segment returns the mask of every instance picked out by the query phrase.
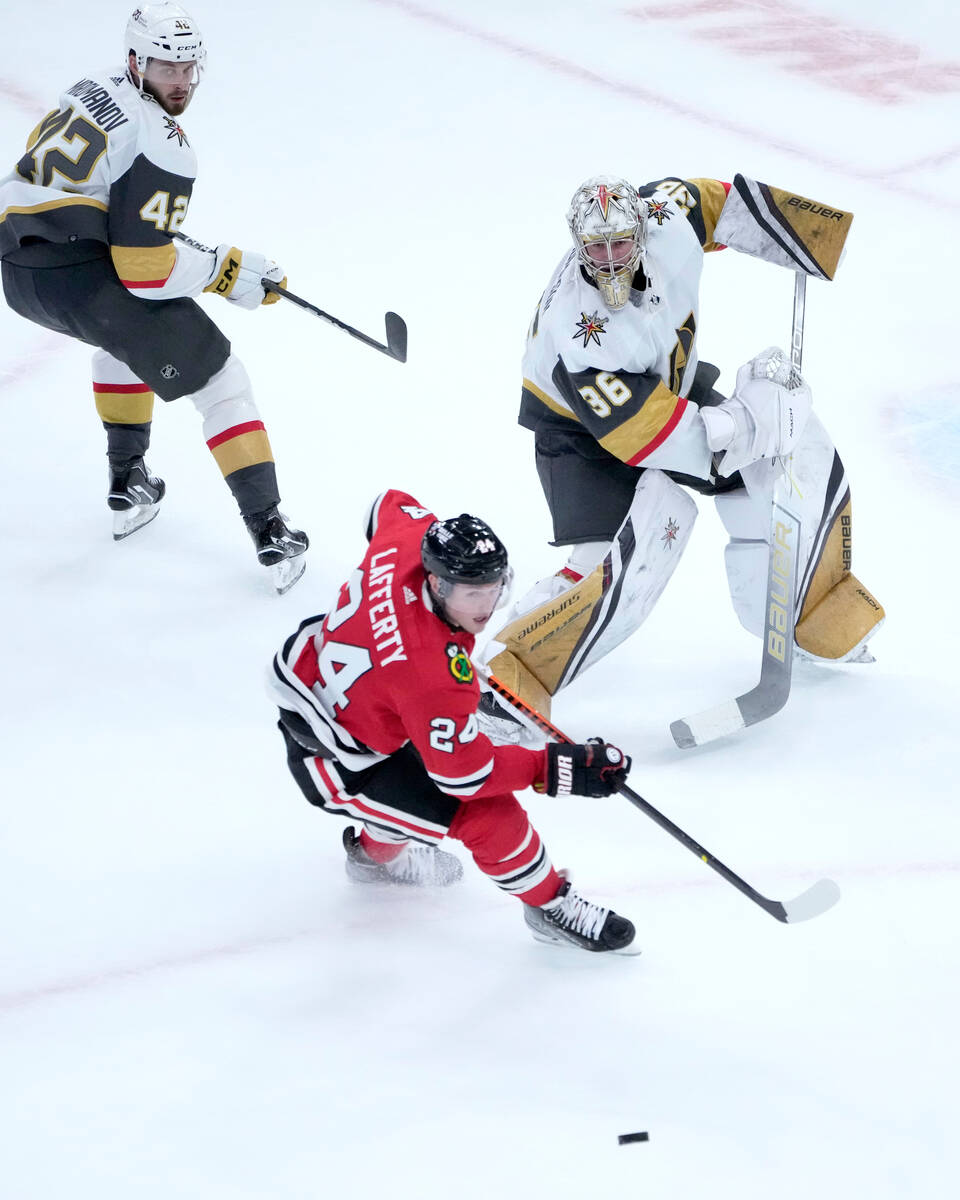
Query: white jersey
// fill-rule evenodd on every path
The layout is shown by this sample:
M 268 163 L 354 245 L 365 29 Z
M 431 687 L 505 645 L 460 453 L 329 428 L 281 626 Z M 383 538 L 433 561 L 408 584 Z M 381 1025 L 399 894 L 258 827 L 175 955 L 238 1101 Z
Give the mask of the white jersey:
M 58 108 L 47 115 L 29 135 L 26 151 L 11 173 L 0 180 L 0 258 L 23 258 L 21 247 L 39 242 L 62 244 L 91 240 L 108 244 L 119 277 L 132 292 L 144 298 L 165 299 L 199 294 L 213 277 L 215 256 L 172 239 L 185 218 L 197 169 L 196 156 L 184 128 L 149 95 L 140 91 L 123 70 L 84 78 L 61 94 Z
M 712 235 L 726 196 L 726 186 L 718 181 L 669 179 L 638 189 L 648 208 L 647 273 L 638 272 L 628 304 L 617 312 L 606 308 L 598 289 L 581 268 L 573 249 L 561 261 L 539 303 L 529 330 L 523 365 L 523 396 L 519 422 L 529 428 L 578 423 L 614 456 L 633 466 L 654 467 L 708 479 L 711 455 L 697 407 L 686 400 L 697 369 L 698 294 L 704 251 L 717 249 Z

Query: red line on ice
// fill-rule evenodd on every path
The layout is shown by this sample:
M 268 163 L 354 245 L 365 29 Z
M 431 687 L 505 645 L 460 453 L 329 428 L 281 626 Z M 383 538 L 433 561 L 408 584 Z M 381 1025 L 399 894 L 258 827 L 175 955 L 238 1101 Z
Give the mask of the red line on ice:
M 62 980 L 0 996 L 0 1012 L 13 1012 L 47 1000 L 77 995 L 127 981 L 141 980 L 159 972 L 205 965 L 319 937 L 324 933 L 318 928 L 213 947 L 126 967 L 118 967 Z M 960 862 L 922 862 L 918 863 L 868 865 L 847 867 L 836 872 L 824 871 L 843 880 L 854 878 L 889 878 L 960 873 Z M 722 879 L 706 871 L 700 879 L 652 881 L 618 889 L 623 895 L 643 892 L 661 894 L 677 893 L 693 889 L 724 886 Z M 814 879 L 820 877 L 816 872 L 779 868 L 761 872 L 765 881 Z
M 917 167 L 913 166 L 893 166 L 881 170 L 854 167 L 847 160 L 832 158 L 807 147 L 778 139 L 766 132 L 731 121 L 708 116 L 699 108 L 685 106 L 660 93 L 602 75 L 581 64 L 511 39 L 501 34 L 477 27 L 407 0 L 369 0 L 376 5 L 400 11 L 412 18 L 441 27 L 515 56 L 523 58 L 557 73 L 666 111 L 711 129 L 718 129 L 826 168 L 838 174 L 864 181 L 882 183 Z M 898 195 L 911 197 L 941 208 L 960 209 L 960 200 L 914 188 L 898 186 Z M 958 146 L 921 161 L 933 166 L 957 155 L 960 151 Z

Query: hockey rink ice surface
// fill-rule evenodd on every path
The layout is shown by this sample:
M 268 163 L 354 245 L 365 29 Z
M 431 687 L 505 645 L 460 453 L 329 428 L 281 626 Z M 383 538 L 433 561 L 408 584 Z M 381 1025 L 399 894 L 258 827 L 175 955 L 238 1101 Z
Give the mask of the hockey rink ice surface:
M 201 162 L 186 233 L 275 255 L 297 293 L 379 339 L 388 308 L 409 324 L 410 362 L 401 366 L 287 304 L 251 314 L 204 297 L 249 371 L 277 460 L 285 511 L 312 536 L 307 575 L 286 597 L 272 596 L 187 399 L 157 408 L 150 464 L 169 487 L 159 519 L 124 543 L 111 542 L 102 433 L 91 400 L 88 350 L 0 311 L 2 708 L 0 712 L 0 1192 L 11 1200 L 244 1200 L 651 1197 L 657 1200 L 946 1197 L 957 1184 L 960 846 L 957 788 L 957 529 L 960 495 L 956 290 L 960 204 L 960 18 L 932 0 L 676 3 L 356 0 L 352 3 L 188 4 L 210 48 L 206 77 L 182 122 Z M 467 861 L 464 882 L 444 895 L 362 891 L 344 878 L 339 821 L 308 808 L 289 776 L 262 678 L 273 651 L 304 617 L 323 610 L 363 551 L 362 512 L 377 491 L 402 486 L 439 514 L 477 512 L 508 542 L 521 588 L 558 566 L 526 432 L 515 424 L 525 326 L 567 239 L 564 210 L 577 183 L 601 170 L 641 183 L 670 175 L 758 178 L 856 214 L 837 280 L 808 286 L 804 374 L 849 472 L 855 516 L 854 571 L 888 611 L 871 666 L 797 667 L 790 705 L 771 721 L 694 752 L 675 749 L 668 723 L 753 686 L 760 645 L 739 627 L 726 593 L 721 525 L 706 500 L 687 553 L 647 625 L 555 701 L 554 720 L 578 739 L 599 733 L 634 755 L 632 786 L 765 895 L 788 900 L 822 876 L 839 882 L 841 904 L 808 924 L 780 926 L 624 801 L 524 799 L 553 856 L 586 895 L 634 919 L 641 957 L 589 956 L 535 944 L 518 909 Z M 38 2 L 6 11 L 0 61 L 0 127 L 7 170 L 62 88 L 121 59 L 125 6 Z M 768 344 L 789 342 L 793 281 L 788 272 L 725 250 L 704 264 L 700 351 L 731 390 L 737 367 Z

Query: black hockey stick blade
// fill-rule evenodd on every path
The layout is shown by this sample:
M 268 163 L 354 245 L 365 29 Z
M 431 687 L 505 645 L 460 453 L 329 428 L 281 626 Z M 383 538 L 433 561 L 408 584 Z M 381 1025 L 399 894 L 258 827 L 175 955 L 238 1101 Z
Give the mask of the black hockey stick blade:
M 265 291 L 272 292 L 321 318 L 369 346 L 401 362 L 406 362 L 407 352 L 407 331 L 405 323 L 398 314 L 391 312 L 385 313 L 385 320 L 387 340 L 386 346 L 270 280 L 262 278 L 261 283 Z M 215 254 L 215 250 L 197 241 L 178 231 L 172 236 L 203 252 Z
M 397 314 L 393 312 L 386 312 L 385 317 L 387 344 L 390 354 L 400 362 L 406 362 L 407 354 L 407 328 L 403 319 Z
M 396 313 L 388 312 L 385 316 L 387 343 L 381 344 L 372 338 L 277 284 L 264 278 L 262 285 L 266 291 L 270 291 L 319 317 L 367 345 L 401 362 L 406 362 L 407 346 L 407 330 L 404 320 Z
M 766 623 L 759 681 L 752 689 L 735 698 L 691 716 L 673 721 L 670 730 L 678 747 L 684 749 L 705 744 L 770 718 L 784 707 L 790 695 L 791 686 L 799 542 L 801 529 L 799 518 L 788 506 L 786 487 L 782 478 L 777 484 L 773 504 L 766 599 Z
M 817 917 L 834 906 L 840 898 L 840 890 L 836 883 L 828 879 L 821 879 L 794 899 L 784 902 L 766 897 L 745 881 L 630 787 L 624 784 L 617 791 L 688 850 L 754 903 L 782 923 L 795 923 Z M 491 691 L 512 707 L 523 724 L 562 744 L 571 744 L 571 739 L 492 674 L 484 681 Z

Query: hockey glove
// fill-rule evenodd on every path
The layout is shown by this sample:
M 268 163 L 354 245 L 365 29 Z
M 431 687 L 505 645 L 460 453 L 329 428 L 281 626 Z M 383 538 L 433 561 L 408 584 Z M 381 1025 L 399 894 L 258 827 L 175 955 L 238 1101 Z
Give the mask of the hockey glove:
M 244 252 L 228 244 L 217 246 L 214 273 L 210 283 L 204 288 L 204 292 L 213 292 L 247 309 L 253 310 L 262 304 L 275 303 L 279 298 L 276 293 L 265 291 L 262 285 L 263 278 L 285 287 L 287 280 L 284 270 L 273 261 L 258 253 Z
M 734 394 L 720 405 L 701 409 L 709 447 L 714 452 L 725 452 L 718 465 L 720 474 L 726 477 L 745 466 L 758 460 L 789 454 L 801 436 L 812 406 L 810 388 L 793 369 L 786 355 L 776 347 L 770 347 L 740 368 Z
M 607 744 L 600 738 L 591 738 L 583 745 L 550 743 L 546 748 L 547 764 L 543 790 L 549 795 L 574 795 L 592 797 L 607 797 L 624 784 L 632 760 L 614 746 Z

